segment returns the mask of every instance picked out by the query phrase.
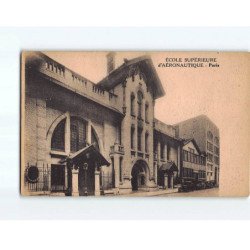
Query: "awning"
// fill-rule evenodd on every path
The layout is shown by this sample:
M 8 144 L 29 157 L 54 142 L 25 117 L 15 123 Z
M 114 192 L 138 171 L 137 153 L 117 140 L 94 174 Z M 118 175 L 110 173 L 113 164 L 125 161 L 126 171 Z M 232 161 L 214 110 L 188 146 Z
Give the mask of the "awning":
M 74 153 L 69 155 L 67 158 L 62 160 L 61 163 L 66 162 L 70 162 L 74 164 L 79 164 L 83 162 L 89 161 L 93 161 L 94 163 L 98 163 L 99 166 L 109 166 L 110 164 L 102 154 L 95 148 L 93 144 L 88 146 Z
M 159 171 L 166 172 L 178 172 L 178 168 L 174 162 L 172 161 L 170 162 L 169 162 L 162 164 L 162 165 L 159 169 Z

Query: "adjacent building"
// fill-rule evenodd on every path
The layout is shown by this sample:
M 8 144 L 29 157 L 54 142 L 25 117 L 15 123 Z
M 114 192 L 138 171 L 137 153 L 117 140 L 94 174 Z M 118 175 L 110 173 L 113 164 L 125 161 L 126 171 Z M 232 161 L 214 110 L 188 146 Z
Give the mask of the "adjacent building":
M 22 147 L 21 190 L 23 194 L 90 195 L 130 193 L 134 191 L 150 191 L 162 188 L 173 188 L 180 183 L 181 178 L 187 178 L 187 169 L 193 169 L 193 173 L 197 174 L 199 179 L 203 179 L 206 170 L 206 180 L 215 179 L 218 183 L 219 169 L 219 138 L 215 124 L 203 122 L 205 134 L 206 141 L 212 144 L 207 148 L 201 142 L 201 138 L 197 138 L 194 133 L 183 132 L 184 125 L 173 126 L 165 124 L 154 118 L 155 100 L 163 96 L 165 92 L 150 57 L 145 56 L 126 61 L 119 67 L 115 68 L 115 54 L 110 52 L 107 56 L 107 76 L 97 84 L 71 70 L 40 52 L 23 54 L 22 86 L 24 95 L 22 99 L 23 110 L 22 115 Z M 212 153 L 212 158 L 205 160 L 208 153 Z M 186 152 L 190 149 L 191 156 L 186 156 Z M 206 165 L 204 170 L 204 160 Z
M 218 187 L 219 183 L 220 159 L 220 142 L 219 129 L 208 117 L 204 115 L 198 116 L 179 123 L 175 125 L 178 137 L 186 139 L 194 138 L 197 144 L 201 151 L 206 154 L 205 162 L 206 168 L 206 181 L 210 181 L 215 183 Z

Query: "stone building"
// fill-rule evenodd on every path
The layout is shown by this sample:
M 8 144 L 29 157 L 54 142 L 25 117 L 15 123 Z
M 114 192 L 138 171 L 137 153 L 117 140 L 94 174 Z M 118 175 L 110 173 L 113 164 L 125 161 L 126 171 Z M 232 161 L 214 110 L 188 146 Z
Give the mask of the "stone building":
M 215 124 L 205 115 L 201 115 L 176 124 L 177 136 L 185 139 L 194 138 L 200 150 L 206 154 L 206 181 L 210 181 L 214 182 L 218 187 L 219 183 L 220 159 L 220 141 L 219 130 Z
M 125 59 L 123 64 L 116 69 L 115 64 L 115 54 L 110 52 L 107 56 L 107 76 L 98 83 L 94 83 L 57 62 L 40 52 L 23 53 L 22 62 L 22 86 L 24 95 L 22 99 L 22 107 L 24 107 L 22 114 L 22 162 L 21 175 L 22 181 L 21 190 L 22 194 L 35 194 L 96 195 L 111 193 L 116 194 L 129 193 L 133 191 L 150 191 L 162 188 L 173 188 L 181 174 L 183 140 L 178 136 L 176 127 L 165 124 L 154 118 L 154 112 L 155 100 L 165 94 L 163 87 L 150 58 L 145 56 L 129 60 Z

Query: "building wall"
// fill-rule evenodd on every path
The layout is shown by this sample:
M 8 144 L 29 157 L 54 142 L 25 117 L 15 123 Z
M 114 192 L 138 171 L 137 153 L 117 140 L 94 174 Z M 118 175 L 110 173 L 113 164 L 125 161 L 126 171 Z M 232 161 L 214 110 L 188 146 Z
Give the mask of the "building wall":
M 206 170 L 206 166 L 201 164 L 194 163 L 194 162 L 183 161 L 183 167 L 186 168 L 190 168 L 194 170 L 194 171 L 198 171 L 200 170 L 204 171 Z M 183 146 L 183 150 L 190 152 L 190 149 L 194 150 L 194 154 L 199 155 L 197 156 L 201 156 L 194 145 L 192 141 Z
M 215 164 L 214 161 L 214 156 L 215 156 L 214 152 L 210 152 L 207 147 L 208 137 L 207 135 L 208 131 L 211 131 L 213 135 L 213 138 L 218 137 L 219 141 L 220 139 L 219 134 L 219 130 L 215 124 L 207 117 L 204 115 L 200 115 L 202 116 L 195 117 L 177 124 L 176 126 L 177 130 L 177 133 L 179 137 L 187 139 L 194 138 L 198 145 L 201 151 L 212 154 L 213 161 L 211 163 L 208 159 L 208 157 L 206 157 L 206 171 L 207 181 L 216 181 L 217 186 L 219 183 L 219 164 Z M 216 179 L 215 172 L 218 172 L 217 177 Z M 213 139 L 212 143 L 215 144 Z M 218 144 L 218 148 L 220 148 L 219 146 Z
M 92 126 L 95 131 L 98 138 L 99 145 L 101 152 L 108 161 L 111 162 L 110 154 L 111 146 L 113 146 L 117 139 L 122 115 L 112 111 L 72 92 L 55 85 L 42 78 L 27 78 L 25 102 L 25 143 L 24 147 L 25 153 L 25 164 L 24 168 L 30 165 L 36 165 L 39 167 L 47 166 L 50 168 L 52 164 L 59 164 L 60 159 L 60 155 L 68 156 L 70 145 L 65 145 L 65 152 L 60 152 L 57 157 L 55 151 L 51 156 L 51 137 L 56 125 L 54 125 L 60 117 L 68 119 L 68 117 L 73 116 L 80 117 L 86 121 L 88 125 Z M 103 173 L 112 175 L 112 167 L 103 167 Z M 91 130 L 87 130 L 87 134 L 91 134 Z M 90 138 L 88 142 L 92 142 Z
M 147 163 L 149 172 L 147 182 L 147 187 L 156 187 L 155 179 L 155 175 L 153 165 L 153 128 L 154 106 L 154 101 L 151 93 L 142 77 L 140 77 L 140 73 L 138 72 L 132 76 L 128 76 L 125 82 L 120 84 L 115 87 L 114 93 L 119 96 L 123 103 L 124 112 L 125 116 L 122 121 L 121 128 L 121 143 L 124 147 L 123 166 L 123 181 L 120 186 L 121 192 L 126 192 L 126 189 L 131 189 L 131 175 L 132 169 L 135 163 L 139 160 L 143 160 Z M 143 93 L 142 110 L 142 120 L 138 121 L 138 112 L 137 93 L 139 90 Z M 138 152 L 137 147 L 137 135 L 138 123 L 139 121 L 143 129 L 142 132 L 142 148 L 141 152 Z M 133 125 L 135 129 L 134 138 L 134 150 L 131 150 L 131 140 L 130 136 L 131 132 L 131 126 Z M 134 116 L 131 115 L 131 94 L 133 93 L 135 97 L 134 104 Z M 145 134 L 147 130 L 148 136 L 148 152 L 146 155 L 145 148 Z M 145 120 L 145 104 L 148 103 L 148 124 Z

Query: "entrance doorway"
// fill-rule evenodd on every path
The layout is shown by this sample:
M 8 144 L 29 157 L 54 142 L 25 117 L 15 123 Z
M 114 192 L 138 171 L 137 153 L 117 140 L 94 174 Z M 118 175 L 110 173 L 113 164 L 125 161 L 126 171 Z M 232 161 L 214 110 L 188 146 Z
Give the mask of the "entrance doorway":
M 87 190 L 87 195 L 94 195 L 95 189 L 95 168 L 93 162 L 88 162 L 87 167 L 88 165 L 87 169 L 82 166 L 79 167 L 78 181 L 79 195 L 82 196 L 86 195 L 85 193 Z
M 148 174 L 148 167 L 146 163 L 144 161 L 140 160 L 136 162 L 132 169 L 131 175 L 132 175 L 131 183 L 133 192 L 134 191 L 137 191 L 141 189 L 146 188 L 147 184 Z

